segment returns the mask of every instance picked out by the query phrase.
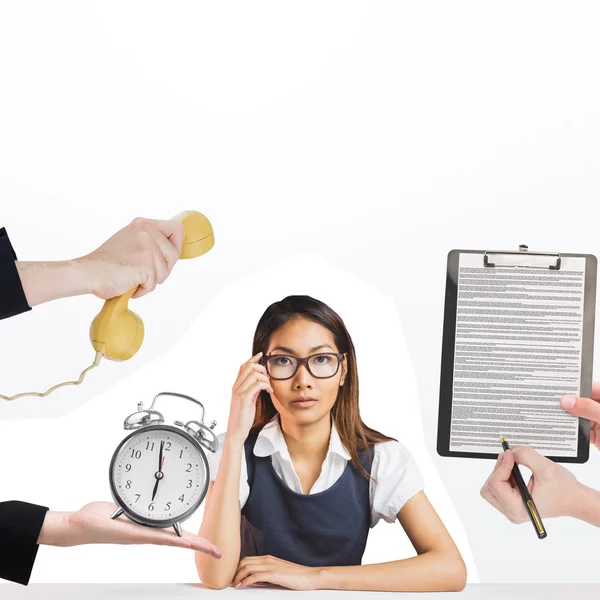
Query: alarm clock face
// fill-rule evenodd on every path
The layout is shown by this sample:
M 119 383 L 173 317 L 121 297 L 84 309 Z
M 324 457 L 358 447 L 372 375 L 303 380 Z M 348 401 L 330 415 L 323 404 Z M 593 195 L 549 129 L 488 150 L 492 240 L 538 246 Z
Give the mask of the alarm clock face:
M 142 428 L 129 435 L 117 448 L 110 465 L 110 478 L 111 490 L 116 501 L 133 520 L 149 525 L 166 526 L 186 519 L 198 508 L 205 496 L 209 481 L 209 473 L 207 459 L 195 440 L 184 431 L 167 425 L 155 425 Z

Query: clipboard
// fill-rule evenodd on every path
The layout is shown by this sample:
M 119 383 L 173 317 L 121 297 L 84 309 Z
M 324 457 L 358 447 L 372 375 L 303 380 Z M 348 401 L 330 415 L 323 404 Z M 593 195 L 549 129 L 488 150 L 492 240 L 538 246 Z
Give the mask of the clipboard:
M 531 252 L 524 244 L 517 250 L 479 250 L 453 249 L 448 253 L 441 363 L 437 442 L 437 453 L 443 457 L 496 459 L 501 450 L 500 435 L 505 435 L 511 445 L 528 445 L 555 462 L 584 463 L 589 459 L 590 424 L 588 419 L 574 417 L 560 407 L 559 398 L 567 393 L 590 398 L 592 381 L 597 269 L 597 258 L 590 254 L 572 254 L 553 252 Z

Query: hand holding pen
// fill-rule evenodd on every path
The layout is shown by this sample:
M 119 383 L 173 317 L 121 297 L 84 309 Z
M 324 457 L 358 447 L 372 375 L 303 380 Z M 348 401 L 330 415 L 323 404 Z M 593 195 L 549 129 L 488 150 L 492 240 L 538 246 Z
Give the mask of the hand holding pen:
M 546 538 L 547 534 L 540 515 L 531 494 L 529 487 L 525 484 L 517 463 L 515 462 L 511 470 L 512 477 L 520 493 L 525 508 L 537 534 L 540 539 Z M 504 436 L 500 436 L 502 447 L 505 452 L 511 449 Z M 533 490 L 534 480 L 533 475 L 530 479 L 531 491 Z
M 536 508 L 540 519 L 567 516 L 579 518 L 581 493 L 583 487 L 569 470 L 559 464 L 554 462 L 528 447 L 516 447 L 507 449 L 500 453 L 494 469 L 481 489 L 481 496 L 510 521 L 517 524 L 532 521 L 523 493 L 519 488 L 513 470 L 517 463 L 531 470 L 532 475 L 527 485 L 523 487 Z

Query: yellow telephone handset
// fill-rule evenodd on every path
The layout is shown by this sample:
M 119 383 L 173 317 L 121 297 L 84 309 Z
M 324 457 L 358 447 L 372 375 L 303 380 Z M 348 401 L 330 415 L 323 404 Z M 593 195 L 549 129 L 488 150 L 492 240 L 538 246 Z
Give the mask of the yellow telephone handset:
M 144 338 L 144 326 L 140 317 L 128 308 L 128 303 L 137 287 L 117 297 L 105 301 L 104 306 L 92 322 L 89 333 L 91 342 L 96 352 L 94 362 L 82 372 L 78 380 L 59 384 L 42 393 L 32 392 L 22 393 L 9 397 L 0 395 L 0 399 L 11 400 L 24 396 L 36 396 L 43 397 L 60 387 L 68 385 L 80 385 L 87 371 L 99 365 L 102 357 L 115 361 L 124 361 L 134 356 L 140 348 Z M 208 219 L 202 214 L 196 211 L 183 211 L 171 219 L 183 222 L 184 232 L 182 250 L 179 259 L 188 259 L 200 256 L 209 251 L 214 245 L 214 232 Z
M 128 308 L 128 303 L 137 288 L 133 288 L 124 294 L 106 301 L 102 309 L 92 322 L 90 329 L 90 339 L 95 350 L 101 353 L 105 358 L 116 361 L 124 361 L 132 357 L 140 349 L 144 336 L 144 326 L 140 317 Z M 214 235 L 212 227 L 208 219 L 201 213 L 194 211 L 185 211 L 175 216 L 172 220 L 182 221 L 184 228 L 183 244 L 180 259 L 188 259 L 197 257 L 209 251 L 214 246 Z
M 116 361 L 128 360 L 140 349 L 144 336 L 144 326 L 140 317 L 128 308 L 128 303 L 137 288 L 133 288 L 124 294 L 106 301 L 102 309 L 92 322 L 90 328 L 90 338 L 93 348 L 105 358 Z

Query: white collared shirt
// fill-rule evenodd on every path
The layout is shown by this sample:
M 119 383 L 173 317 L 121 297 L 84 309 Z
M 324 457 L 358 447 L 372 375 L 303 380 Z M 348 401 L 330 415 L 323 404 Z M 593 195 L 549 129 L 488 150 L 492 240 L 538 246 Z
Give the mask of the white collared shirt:
M 422 476 L 407 448 L 402 443 L 395 441 L 387 441 L 375 444 L 371 475 L 376 481 L 370 481 L 371 528 L 381 519 L 392 524 L 395 521 L 398 513 L 404 504 L 424 487 Z M 275 415 L 258 434 L 253 454 L 262 457 L 270 455 L 275 472 L 289 488 L 297 493 L 303 494 L 300 480 L 294 468 L 279 422 L 279 416 Z M 308 494 L 313 494 L 324 491 L 333 485 L 342 474 L 350 457 L 342 443 L 334 423 L 332 422 L 329 446 L 320 475 Z M 242 453 L 239 500 L 242 508 L 250 493 L 248 481 L 245 453 Z M 207 457 L 209 462 L 211 481 L 215 480 L 226 434 L 222 433 L 218 437 L 220 444 L 216 453 L 208 452 Z

